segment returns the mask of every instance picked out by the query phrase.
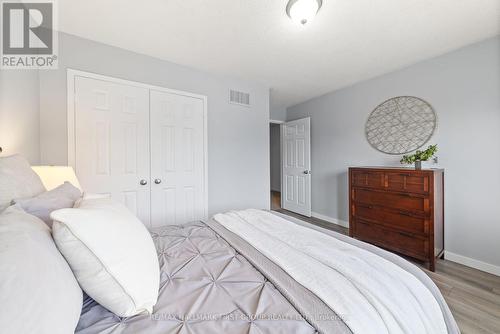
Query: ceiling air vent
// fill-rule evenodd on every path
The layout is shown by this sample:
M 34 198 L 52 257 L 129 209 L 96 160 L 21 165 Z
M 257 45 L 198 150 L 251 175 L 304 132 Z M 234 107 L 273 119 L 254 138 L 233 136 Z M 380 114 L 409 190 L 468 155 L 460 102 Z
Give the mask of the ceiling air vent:
M 239 105 L 246 106 L 250 106 L 250 94 L 248 93 L 238 91 L 234 90 L 231 89 L 229 93 L 229 103 Z

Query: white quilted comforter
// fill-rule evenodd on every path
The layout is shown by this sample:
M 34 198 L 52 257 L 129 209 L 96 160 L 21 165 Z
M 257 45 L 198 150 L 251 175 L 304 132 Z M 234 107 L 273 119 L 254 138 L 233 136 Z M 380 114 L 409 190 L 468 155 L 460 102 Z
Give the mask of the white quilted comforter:
M 250 209 L 248 210 L 215 215 L 214 219 L 226 228 L 244 239 L 263 254 L 282 268 L 293 278 L 320 298 L 345 321 L 353 333 L 448 333 L 443 314 L 437 300 L 422 282 L 410 273 L 389 261 L 373 253 L 342 241 L 320 232 L 294 223 L 265 211 Z

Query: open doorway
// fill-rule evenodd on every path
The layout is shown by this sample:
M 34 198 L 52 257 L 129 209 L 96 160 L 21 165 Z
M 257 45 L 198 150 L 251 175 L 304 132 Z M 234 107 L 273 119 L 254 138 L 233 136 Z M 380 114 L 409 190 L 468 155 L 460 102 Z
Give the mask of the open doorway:
M 272 210 L 277 210 L 281 209 L 281 181 L 282 183 L 281 172 L 282 168 L 281 163 L 281 138 L 280 129 L 281 125 L 278 123 L 270 123 L 270 178 L 271 200 L 271 206 L 270 204 Z

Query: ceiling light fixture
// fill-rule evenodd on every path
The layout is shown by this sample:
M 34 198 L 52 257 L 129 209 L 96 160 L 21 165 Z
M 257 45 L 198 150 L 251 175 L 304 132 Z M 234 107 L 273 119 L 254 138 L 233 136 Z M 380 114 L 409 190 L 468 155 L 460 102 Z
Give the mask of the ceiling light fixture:
M 286 12 L 289 17 L 295 22 L 299 23 L 304 26 L 307 23 L 312 21 L 321 7 L 322 5 L 322 0 L 289 0 L 286 8 Z

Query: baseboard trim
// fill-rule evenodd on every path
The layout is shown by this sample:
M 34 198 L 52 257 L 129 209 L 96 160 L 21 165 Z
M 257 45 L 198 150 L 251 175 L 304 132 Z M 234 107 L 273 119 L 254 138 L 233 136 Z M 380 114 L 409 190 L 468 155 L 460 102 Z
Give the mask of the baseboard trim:
M 454 253 L 445 250 L 445 259 L 454 262 L 470 267 L 492 274 L 500 277 L 500 267 L 478 260 L 467 257 Z
M 313 212 L 311 213 L 312 217 L 326 221 L 346 228 L 349 228 L 349 222 L 334 218 L 324 215 L 314 212 Z
M 454 262 L 476 269 L 498 276 L 500 276 L 500 266 L 496 266 L 482 261 L 463 256 L 449 251 L 445 251 L 445 259 Z M 316 212 L 312 212 L 312 217 L 347 228 L 349 228 L 349 222 L 345 221 L 320 214 Z

